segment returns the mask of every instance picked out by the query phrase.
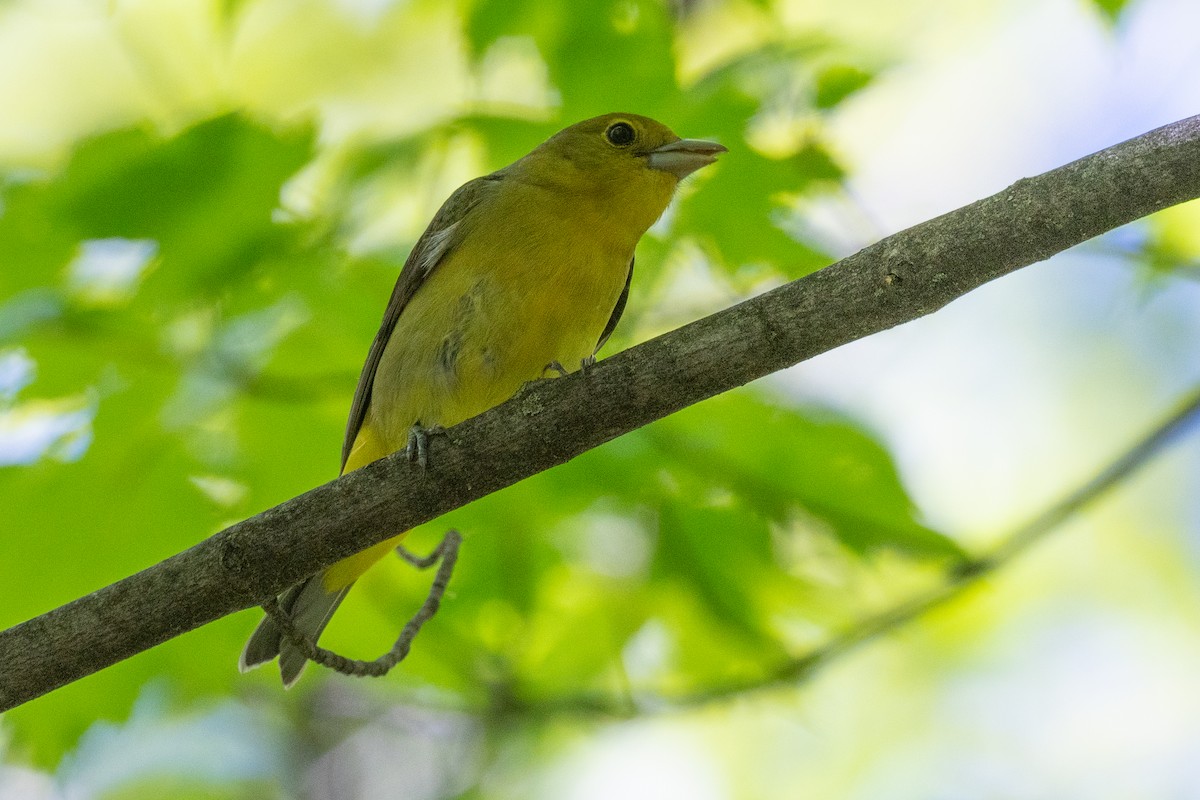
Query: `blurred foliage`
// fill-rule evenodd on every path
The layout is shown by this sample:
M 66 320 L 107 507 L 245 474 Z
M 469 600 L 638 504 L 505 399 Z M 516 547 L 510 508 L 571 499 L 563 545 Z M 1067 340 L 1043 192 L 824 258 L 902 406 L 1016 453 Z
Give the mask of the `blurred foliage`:
M 1125 8 L 1128 4 L 1128 0 L 1092 0 L 1093 5 L 1111 22 L 1115 23 L 1120 17 Z
M 720 286 L 732 296 L 809 272 L 829 260 L 816 246 L 790 237 L 777 223 L 797 199 L 836 188 L 844 171 L 821 133 L 825 117 L 873 80 L 877 62 L 823 37 L 785 32 L 709 58 L 703 16 L 727 7 L 626 0 L 565 4 L 483 0 L 462 3 L 456 19 L 467 68 L 481 76 L 513 42 L 532 42 L 549 86 L 546 105 L 524 107 L 468 94 L 443 114 L 396 129 L 335 135 L 330 107 L 315 103 L 287 114 L 269 102 L 217 103 L 168 122 L 151 115 L 80 135 L 51 168 L 11 168 L 0 177 L 0 354 L 14 373 L 0 387 L 0 491 L 5 551 L 0 565 L 1 625 L 15 624 L 173 554 L 226 526 L 335 476 L 345 414 L 358 370 L 408 245 L 454 183 L 512 161 L 566 123 L 616 108 L 652 114 L 685 135 L 715 137 L 731 147 L 727 158 L 684 188 L 679 204 L 643 242 L 631 311 L 609 350 L 620 348 L 696 313 L 716 308 L 667 295 L 681 286 L 701 298 Z M 933 565 L 959 556 L 955 543 L 921 523 L 882 444 L 852 421 L 820 408 L 798 407 L 761 389 L 738 392 L 692 408 L 442 519 L 409 539 L 419 550 L 452 524 L 467 535 L 451 595 L 402 668 L 369 691 L 407 696 L 432 690 L 469 709 L 495 708 L 504 696 L 530 708 L 587 693 L 681 693 L 763 675 Z M 53 765 L 96 720 L 123 720 L 146 682 L 165 675 L 180 707 L 235 694 L 301 713 L 307 696 L 330 677 L 314 669 L 296 693 L 282 694 L 270 669 L 239 677 L 233 664 L 258 614 L 250 611 L 182 637 L 6 714 L 11 756 Z M 366 22 L 334 3 L 304 3 L 306 11 L 247 1 L 216 4 L 225 42 L 242 42 L 269 22 L 302 27 L 305 12 L 335 36 L 348 29 L 372 46 L 339 54 L 348 74 L 386 73 L 387 32 L 439 10 L 429 2 L 382 10 Z M 386 645 L 425 593 L 425 580 L 397 562 L 377 567 L 353 592 L 324 641 L 342 652 L 372 656 Z M 766 4 L 730 7 L 766 24 Z M 322 73 L 324 92 L 337 97 L 336 78 Z M 429 77 L 409 71 L 401 77 L 415 86 Z
M 1200 273 L 1200 261 L 1195 254 L 1200 253 L 1200 202 L 1193 201 L 1166 209 L 1150 218 L 1143 229 L 1119 242 L 1136 260 L 1141 269 L 1152 278 L 1164 278 L 1180 275 L 1195 277 Z

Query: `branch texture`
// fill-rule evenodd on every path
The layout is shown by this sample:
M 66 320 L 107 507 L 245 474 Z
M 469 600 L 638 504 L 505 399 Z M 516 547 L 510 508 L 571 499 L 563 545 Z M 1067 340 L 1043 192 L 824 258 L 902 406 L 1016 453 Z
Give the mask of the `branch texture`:
M 512 400 L 431 440 L 431 468 L 425 473 L 396 454 L 241 522 L 161 563 L 0 634 L 0 712 L 223 616 L 260 603 L 292 584 L 361 549 L 572 458 L 596 446 L 695 403 L 855 340 L 930 313 L 982 284 L 1158 210 L 1200 196 L 1200 120 L 1199 116 L 1173 123 L 1034 178 L 1023 179 L 999 193 L 889 237 L 825 269 L 608 358 L 587 372 L 531 385 Z

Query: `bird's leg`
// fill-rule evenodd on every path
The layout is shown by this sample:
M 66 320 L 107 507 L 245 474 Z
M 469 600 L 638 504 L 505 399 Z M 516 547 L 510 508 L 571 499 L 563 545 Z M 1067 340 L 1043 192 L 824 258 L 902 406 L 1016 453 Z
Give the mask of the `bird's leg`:
M 566 377 L 569 373 L 557 359 L 547 364 L 543 370 L 543 375 L 547 372 L 553 371 L 560 377 Z M 595 354 L 591 354 L 580 359 L 580 371 L 586 373 L 594 366 L 597 361 Z
M 566 377 L 568 373 L 559 360 L 553 360 L 546 365 L 543 369 L 543 376 L 547 372 L 555 372 L 560 377 Z
M 450 529 L 444 536 L 441 542 L 426 556 L 422 557 L 413 553 L 402 545 L 398 545 L 394 548 L 398 556 L 407 563 L 417 569 L 427 569 L 445 558 L 449 558 L 450 564 L 447 571 L 452 570 L 462 538 L 460 533 L 454 529 Z M 435 581 L 434 589 L 438 588 Z M 445 590 L 444 585 L 440 589 Z
M 427 557 L 418 557 L 398 545 L 397 552 L 406 562 L 422 570 L 441 561 L 433 582 L 422 606 L 404 627 L 396 641 L 388 652 L 371 661 L 350 659 L 318 646 L 310 637 L 296 629 L 292 618 L 280 608 L 276 599 L 271 597 L 262 607 L 287 637 L 309 660 L 343 674 L 358 677 L 379 677 L 385 675 L 409 654 L 412 643 L 422 626 L 436 614 L 449 583 L 457 558 L 462 539 L 459 533 L 452 529 L 447 532 L 437 547 Z
M 440 426 L 432 426 L 425 429 L 418 419 L 409 430 L 405 450 L 408 462 L 417 462 L 423 471 L 428 467 L 428 446 L 430 437 L 443 433 L 444 429 Z

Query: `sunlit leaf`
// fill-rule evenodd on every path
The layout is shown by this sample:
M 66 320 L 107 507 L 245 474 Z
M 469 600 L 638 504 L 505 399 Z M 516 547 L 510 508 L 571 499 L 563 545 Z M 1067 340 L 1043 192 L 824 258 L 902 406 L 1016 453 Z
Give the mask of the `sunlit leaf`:
M 836 64 L 825 68 L 818 74 L 814 102 L 817 108 L 824 109 L 834 108 L 848 97 L 869 85 L 874 78 L 872 74 L 852 65 Z
M 651 431 L 658 445 L 681 463 L 743 499 L 750 508 L 767 517 L 783 521 L 790 509 L 798 506 L 830 523 L 839 539 L 859 553 L 886 546 L 917 557 L 958 557 L 963 553 L 953 541 L 917 521 L 914 508 L 886 451 L 860 428 L 830 412 L 815 409 L 806 411 L 764 403 L 744 393 L 723 396 L 673 415 Z

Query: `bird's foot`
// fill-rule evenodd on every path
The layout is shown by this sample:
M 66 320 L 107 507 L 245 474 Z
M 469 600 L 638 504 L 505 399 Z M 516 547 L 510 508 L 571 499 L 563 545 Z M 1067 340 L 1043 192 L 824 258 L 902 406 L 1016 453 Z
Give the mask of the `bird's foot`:
M 543 369 L 543 377 L 548 372 L 554 372 L 560 377 L 566 377 L 568 373 L 559 360 L 553 360 L 546 365 Z
M 429 441 L 431 437 L 444 433 L 444 429 L 440 426 L 432 426 L 425 429 L 418 420 L 409 430 L 405 450 L 408 462 L 416 462 L 424 471 L 428 466 L 429 461 L 428 454 Z
M 554 372 L 560 377 L 566 377 L 569 373 L 559 360 L 555 360 L 548 363 L 543 370 L 543 377 L 548 372 Z M 597 362 L 596 356 L 593 354 L 580 359 L 579 366 L 580 371 L 586 374 Z
M 422 606 L 404 627 L 391 649 L 386 653 L 371 661 L 351 659 L 319 646 L 313 639 L 297 629 L 291 616 L 281 609 L 276 599 L 272 598 L 262 605 L 264 609 L 280 628 L 283 633 L 309 660 L 346 675 L 379 677 L 385 675 L 409 654 L 413 641 L 423 625 L 435 615 L 444 596 L 456 562 L 462 539 L 457 530 L 449 530 L 432 553 L 425 557 L 416 556 L 401 547 L 396 548 L 399 555 L 407 562 L 418 568 L 425 569 L 440 561 L 437 573 Z

